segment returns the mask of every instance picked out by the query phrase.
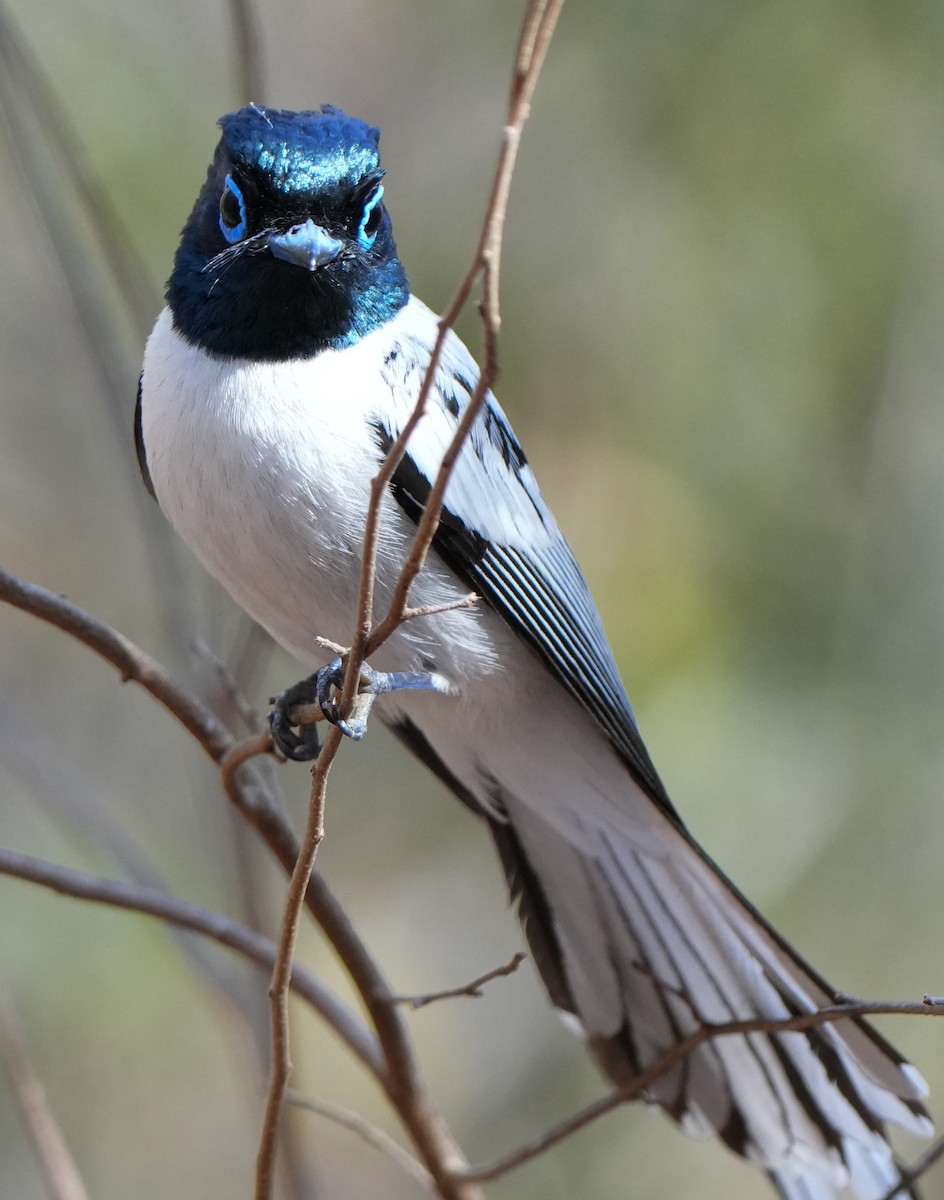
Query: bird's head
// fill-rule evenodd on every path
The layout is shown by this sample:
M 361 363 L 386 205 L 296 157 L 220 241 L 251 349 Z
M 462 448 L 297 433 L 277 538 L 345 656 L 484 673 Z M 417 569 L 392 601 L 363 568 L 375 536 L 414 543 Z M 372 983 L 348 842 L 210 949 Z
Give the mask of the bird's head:
M 326 105 L 318 112 L 294 112 L 251 105 L 221 118 L 222 135 L 202 190 L 185 227 L 166 295 L 177 327 L 188 340 L 217 355 L 282 361 L 352 344 L 389 319 L 408 301 L 408 286 L 393 240 L 390 218 L 384 206 L 377 129 Z

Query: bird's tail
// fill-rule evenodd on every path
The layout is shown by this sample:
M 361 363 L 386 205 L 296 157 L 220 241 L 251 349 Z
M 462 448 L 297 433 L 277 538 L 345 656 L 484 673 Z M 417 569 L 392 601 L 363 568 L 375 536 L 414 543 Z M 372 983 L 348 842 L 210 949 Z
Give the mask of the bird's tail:
M 681 829 L 659 813 L 647 828 L 582 824 L 575 814 L 572 832 L 507 796 L 508 821 L 491 819 L 492 831 L 537 964 L 555 1003 L 578 1018 L 603 1069 L 617 1085 L 625 1085 L 706 1023 L 785 1018 L 835 1004 L 837 993 L 806 965 Z M 900 1183 L 896 1197 L 911 1197 L 884 1133 L 886 1121 L 927 1136 L 932 1125 L 920 1101 L 926 1090 L 918 1073 L 863 1020 L 848 1018 L 796 1032 L 729 1034 L 703 1043 L 648 1086 L 642 1098 L 663 1108 L 690 1134 L 719 1136 L 730 1148 L 767 1172 L 786 1200 L 835 1200 L 845 1186 L 860 1200 L 878 1200 Z

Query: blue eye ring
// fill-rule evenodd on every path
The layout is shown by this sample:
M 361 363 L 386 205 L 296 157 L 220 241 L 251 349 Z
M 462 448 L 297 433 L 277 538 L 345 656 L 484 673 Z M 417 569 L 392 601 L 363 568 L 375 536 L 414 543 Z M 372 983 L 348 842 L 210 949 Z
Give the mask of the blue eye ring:
M 231 244 L 238 242 L 245 236 L 247 228 L 247 217 L 245 201 L 242 192 L 230 174 L 226 174 L 224 188 L 220 201 L 220 210 L 219 225 L 224 238 Z
M 365 249 L 369 249 L 373 245 L 382 217 L 382 210 L 379 205 L 385 191 L 381 184 L 376 190 L 364 206 L 363 213 L 357 231 L 357 239 L 360 246 Z

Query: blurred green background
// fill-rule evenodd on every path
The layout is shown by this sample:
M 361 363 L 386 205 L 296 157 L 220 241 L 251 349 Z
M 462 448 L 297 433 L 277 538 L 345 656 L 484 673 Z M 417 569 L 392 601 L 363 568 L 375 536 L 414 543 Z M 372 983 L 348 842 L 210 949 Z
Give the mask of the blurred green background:
M 497 389 L 594 590 L 654 759 L 696 835 L 793 942 L 840 988 L 869 997 L 942 993 L 944 640 L 944 8 L 927 0 L 713 0 L 588 0 L 565 9 L 527 127 L 508 220 L 503 281 L 502 377 Z M 143 256 L 154 315 L 173 251 L 216 141 L 215 118 L 249 99 L 296 108 L 331 102 L 382 126 L 387 196 L 413 288 L 434 308 L 445 307 L 471 256 L 497 150 L 521 3 L 257 0 L 266 81 L 262 95 L 240 94 L 228 8 L 173 0 L 13 0 L 10 13 L 77 128 L 82 150 Z M 44 151 L 32 101 L 5 61 L 7 118 L 0 126 L 0 556 L 6 567 L 76 601 L 190 678 L 195 670 L 179 624 L 228 655 L 238 627 L 192 561 L 165 537 L 137 481 L 130 432 L 142 333 L 112 289 L 57 156 Z M 259 1049 L 242 1015 L 253 1006 L 264 1021 L 265 977 L 214 953 L 241 1010 L 197 977 L 161 926 L 0 879 L 0 976 L 19 1009 L 51 1099 L 95 1199 L 248 1196 L 261 1100 Z M 101 874 L 120 874 L 94 822 L 132 838 L 183 896 L 244 916 L 250 878 L 266 931 L 275 930 L 280 877 L 232 826 L 213 771 L 162 711 L 78 646 L 20 613 L 0 609 L 0 841 Z M 345 747 L 334 775 L 320 865 L 400 991 L 455 986 L 507 959 L 522 941 L 485 833 L 375 726 L 366 745 Z M 443 1004 L 409 1017 L 436 1097 L 473 1161 L 500 1154 L 603 1091 L 580 1046 L 557 1023 L 528 965 L 479 1000 Z M 714 1145 L 697 1145 L 639 1107 L 616 1114 L 487 1190 L 497 1200 L 549 1197 L 738 1200 L 767 1195 L 762 1179 Z M 305 1115 L 293 1124 L 313 1197 L 409 1199 L 418 1188 L 344 1130 Z M 395 1128 L 366 1078 L 307 1012 L 298 1016 L 296 1087 Z M 55 207 L 89 294 L 77 310 L 12 144 L 10 116 L 26 122 L 44 195 Z M 45 1195 L 5 1083 L 0 1079 L 0 1194 L 22 1200 Z M 901 1018 L 882 1025 L 929 1079 L 933 1112 L 944 1114 L 944 1026 Z M 82 326 L 100 302 L 109 317 L 121 415 L 110 405 Z M 252 697 L 260 705 L 299 671 L 277 652 Z M 302 956 L 343 991 L 344 983 L 319 938 L 306 933 Z M 277 772 L 300 821 L 308 774 L 285 766 Z M 942 1170 L 925 1183 L 927 1197 L 944 1196 Z M 479 334 L 472 316 L 461 327 L 474 348 Z

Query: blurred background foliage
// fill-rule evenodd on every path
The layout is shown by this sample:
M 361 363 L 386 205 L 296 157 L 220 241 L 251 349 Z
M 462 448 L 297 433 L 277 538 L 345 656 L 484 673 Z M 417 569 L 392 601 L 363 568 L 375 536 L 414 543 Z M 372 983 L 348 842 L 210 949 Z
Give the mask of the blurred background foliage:
M 713 0 L 588 0 L 565 9 L 527 127 L 507 225 L 500 395 L 593 587 L 654 758 L 694 831 L 749 894 L 836 985 L 857 994 L 909 998 L 944 990 L 939 954 L 944 893 L 941 731 L 944 724 L 944 337 L 944 8 L 927 0 Z M 181 0 L 6 0 L 0 138 L 0 552 L 4 566 L 71 598 L 192 679 L 191 635 L 229 656 L 240 626 L 156 518 L 136 478 L 130 430 L 143 320 L 112 285 L 90 228 L 9 53 L 11 20 L 76 128 L 79 150 L 143 259 L 143 310 L 155 315 L 178 235 L 216 143 L 215 118 L 249 99 L 295 108 L 333 102 L 382 126 L 389 206 L 414 289 L 436 309 L 447 304 L 474 248 L 501 130 L 519 3 L 256 0 L 265 86 L 258 96 L 240 94 L 230 10 Z M 53 1104 L 95 1199 L 246 1196 L 260 1109 L 259 1016 L 264 1020 L 264 977 L 208 950 L 237 1005 L 199 978 L 160 925 L 0 879 L 0 974 L 20 1011 Z M 5 844 L 108 875 L 121 872 L 100 831 L 131 839 L 182 895 L 275 928 L 280 877 L 232 825 L 213 772 L 166 715 L 81 648 L 21 614 L 0 610 L 0 838 Z M 320 864 L 400 991 L 456 985 L 508 958 L 521 942 L 486 836 L 378 727 L 336 767 Z M 473 1160 L 505 1151 L 603 1090 L 580 1047 L 556 1022 L 528 966 L 478 1000 L 443 1004 L 410 1017 L 435 1094 Z M 640 1108 L 620 1112 L 488 1190 L 495 1200 L 760 1197 L 764 1183 L 717 1147 L 695 1145 Z M 305 1114 L 293 1123 L 309 1196 L 408 1198 L 417 1188 L 345 1131 Z M 297 1020 L 297 1089 L 353 1107 L 392 1128 L 369 1082 L 306 1012 Z M 45 1194 L 6 1087 L 0 1082 L 0 1192 L 22 1200 Z M 929 1078 L 936 1115 L 944 1114 L 944 1032 L 935 1022 L 899 1019 L 889 1031 Z M 278 651 L 252 685 L 257 704 L 299 674 Z M 343 990 L 344 981 L 313 933 L 302 956 Z M 297 818 L 304 811 L 306 771 L 278 769 Z M 29 166 L 60 235 L 59 247 L 23 174 Z M 77 262 L 84 295 L 71 301 L 61 253 Z M 474 314 L 461 327 L 477 347 Z M 925 1192 L 944 1196 L 942 1171 Z

